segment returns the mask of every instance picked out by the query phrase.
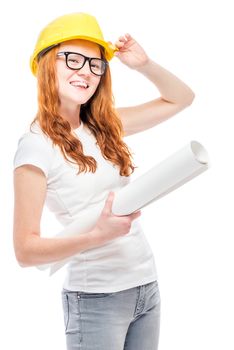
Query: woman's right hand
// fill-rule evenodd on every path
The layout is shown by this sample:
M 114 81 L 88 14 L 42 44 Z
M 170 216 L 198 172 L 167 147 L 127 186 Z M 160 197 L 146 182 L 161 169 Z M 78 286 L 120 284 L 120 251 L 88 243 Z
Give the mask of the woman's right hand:
M 140 210 L 131 214 L 123 216 L 117 216 L 112 213 L 112 206 L 114 198 L 114 192 L 110 192 L 106 200 L 105 205 L 97 222 L 92 232 L 92 237 L 96 240 L 101 244 L 114 239 L 118 237 L 126 235 L 130 230 L 132 221 L 137 218 L 142 214 Z

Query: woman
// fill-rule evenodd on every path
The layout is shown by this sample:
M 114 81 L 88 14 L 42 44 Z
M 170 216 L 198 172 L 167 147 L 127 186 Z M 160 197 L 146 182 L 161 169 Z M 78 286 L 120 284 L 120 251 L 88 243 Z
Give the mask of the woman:
M 127 216 L 118 217 L 112 214 L 113 191 L 127 184 L 134 169 L 131 153 L 121 138 L 152 127 L 174 115 L 192 103 L 194 94 L 188 86 L 172 74 L 151 60 L 141 46 L 128 34 L 119 37 L 115 45 L 105 41 L 96 19 L 92 16 L 82 13 L 74 13 L 57 18 L 41 32 L 31 59 L 31 69 L 38 82 L 38 111 L 29 131 L 21 137 L 15 156 L 14 163 L 15 210 L 14 221 L 14 244 L 17 260 L 21 266 L 34 266 L 53 262 L 71 257 L 62 293 L 67 349 L 156 350 L 158 346 L 160 315 L 160 296 L 153 254 L 144 235 L 139 221 L 140 211 Z M 152 81 L 161 93 L 161 97 L 138 106 L 123 108 L 115 108 L 112 97 L 110 69 L 107 62 L 115 55 L 125 65 L 139 72 Z M 64 238 L 40 238 L 40 221 L 45 201 L 61 223 L 65 226 L 74 221 L 78 216 L 103 201 L 103 210 L 93 229 L 85 234 Z

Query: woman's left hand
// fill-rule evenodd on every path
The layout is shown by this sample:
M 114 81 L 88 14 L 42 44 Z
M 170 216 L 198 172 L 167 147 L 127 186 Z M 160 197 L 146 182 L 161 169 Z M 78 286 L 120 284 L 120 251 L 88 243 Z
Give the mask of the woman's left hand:
M 115 46 L 119 50 L 115 52 L 115 56 L 119 58 L 121 62 L 128 66 L 128 67 L 133 69 L 137 69 L 143 66 L 149 61 L 149 57 L 148 56 L 144 50 L 130 34 L 126 33 L 124 36 L 120 36 L 118 40 L 116 41 Z

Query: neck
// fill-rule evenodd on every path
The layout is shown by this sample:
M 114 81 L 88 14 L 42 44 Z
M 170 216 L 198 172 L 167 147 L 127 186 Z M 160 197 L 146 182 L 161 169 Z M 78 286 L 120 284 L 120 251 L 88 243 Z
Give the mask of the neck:
M 79 127 L 80 125 L 81 120 L 80 119 L 80 105 L 75 105 L 69 104 L 64 105 L 61 104 L 59 108 L 59 114 L 66 120 L 70 123 L 72 129 L 75 129 Z

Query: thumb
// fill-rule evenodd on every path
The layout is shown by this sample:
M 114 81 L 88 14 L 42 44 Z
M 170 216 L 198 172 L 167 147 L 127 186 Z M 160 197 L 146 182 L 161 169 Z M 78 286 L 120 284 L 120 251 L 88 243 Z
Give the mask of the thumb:
M 110 41 L 107 42 L 110 49 L 115 50 L 117 49 L 115 45 Z
M 115 51 L 114 54 L 115 57 L 119 57 L 120 56 L 120 52 L 119 51 Z
M 103 211 L 106 214 L 110 214 L 112 211 L 112 207 L 114 196 L 114 192 L 112 191 L 110 192 L 109 192 L 108 196 L 105 202 L 105 205 Z
M 139 210 L 131 214 L 130 215 L 131 219 L 134 220 L 140 216 L 141 215 L 141 211 Z

